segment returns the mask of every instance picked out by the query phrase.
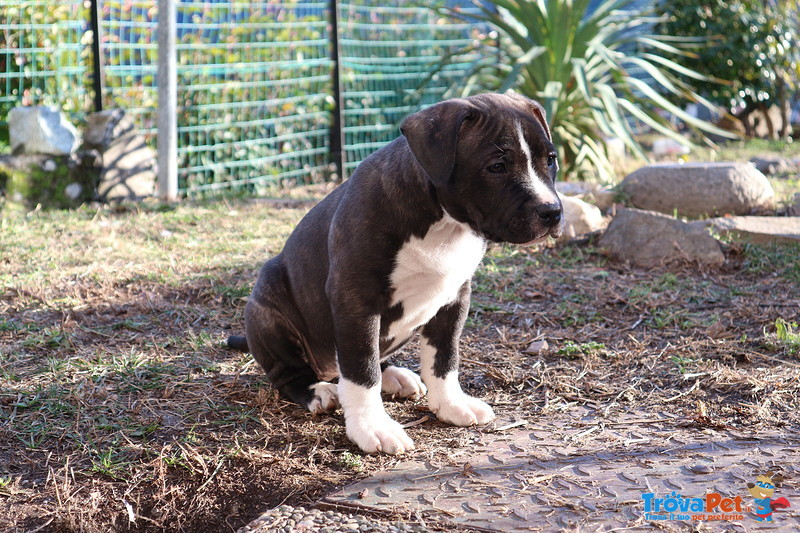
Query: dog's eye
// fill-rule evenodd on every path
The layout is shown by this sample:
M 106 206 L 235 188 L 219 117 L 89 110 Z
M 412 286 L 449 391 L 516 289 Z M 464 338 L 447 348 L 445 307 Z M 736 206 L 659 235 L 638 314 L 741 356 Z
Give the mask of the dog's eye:
M 487 168 L 488 171 L 492 173 L 501 173 L 505 171 L 506 169 L 505 163 L 501 162 L 492 165 Z
M 548 169 L 549 168 L 553 168 L 556 164 L 557 160 L 557 156 L 550 154 L 552 155 L 548 155 L 547 162 Z

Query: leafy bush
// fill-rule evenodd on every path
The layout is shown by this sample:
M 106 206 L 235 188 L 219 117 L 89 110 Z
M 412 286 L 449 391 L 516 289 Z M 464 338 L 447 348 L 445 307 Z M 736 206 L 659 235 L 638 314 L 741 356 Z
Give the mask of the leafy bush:
M 709 0 L 699 3 L 695 0 L 663 0 L 661 7 L 669 16 L 658 24 L 657 31 L 662 35 L 671 35 L 702 39 L 706 45 L 696 50 L 696 55 L 685 58 L 685 64 L 690 68 L 701 69 L 710 76 L 729 81 L 723 84 L 698 81 L 696 87 L 716 103 L 726 108 L 730 108 L 747 124 L 746 118 L 751 113 L 772 104 L 778 104 L 785 114 L 781 129 L 773 132 L 773 136 L 785 137 L 791 133 L 788 120 L 789 104 L 800 88 L 800 48 L 797 41 L 800 36 L 800 8 L 795 0 Z
M 647 127 L 684 144 L 688 142 L 670 123 L 664 115 L 672 114 L 705 139 L 704 132 L 728 135 L 710 124 L 687 114 L 671 100 L 688 100 L 713 107 L 694 90 L 688 81 L 713 81 L 708 77 L 663 56 L 666 51 L 681 59 L 692 55 L 685 47 L 701 44 L 698 39 L 666 37 L 652 33 L 652 26 L 661 19 L 630 9 L 631 0 L 604 0 L 592 10 L 590 0 L 494 0 L 497 11 L 479 3 L 481 14 L 472 17 L 490 26 L 498 35 L 495 39 L 491 34 L 480 43 L 484 59 L 475 64 L 471 77 L 463 85 L 469 91 L 511 89 L 541 102 L 546 109 L 562 168 L 567 178 L 594 179 L 604 182 L 614 181 L 614 174 L 602 137 L 618 137 L 636 155 L 647 157 L 633 133 L 636 126 Z M 459 10 L 443 8 L 457 15 Z

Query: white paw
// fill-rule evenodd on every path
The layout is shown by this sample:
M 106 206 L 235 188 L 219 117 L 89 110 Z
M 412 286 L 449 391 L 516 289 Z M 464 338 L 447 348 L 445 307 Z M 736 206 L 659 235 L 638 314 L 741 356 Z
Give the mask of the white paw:
M 337 385 L 327 382 L 320 382 L 311 386 L 314 395 L 307 407 L 310 412 L 314 414 L 330 413 L 334 411 L 339 405 Z
M 443 378 L 438 378 L 430 374 L 426 379 L 429 390 L 428 395 L 429 408 L 441 421 L 458 426 L 482 425 L 491 421 L 496 417 L 491 407 L 480 399 L 466 395 L 461 389 L 456 372 L 451 372 Z
M 381 398 L 380 384 L 370 387 L 361 386 L 342 378 L 339 382 L 338 391 L 345 418 L 347 436 L 362 450 L 367 453 L 381 452 L 394 455 L 404 453 L 414 448 L 413 441 L 409 438 L 404 429 L 385 412 Z
M 399 423 L 390 418 L 385 412 L 361 416 L 346 417 L 346 432 L 349 438 L 362 450 L 367 453 L 373 453 L 380 452 L 392 455 L 402 454 L 415 448 L 413 442 Z
M 389 366 L 382 372 L 382 392 L 394 397 L 418 399 L 426 395 L 427 389 L 420 378 L 417 374 L 407 369 L 394 366 Z
M 493 410 L 488 404 L 478 398 L 472 397 L 462 393 L 463 395 L 444 399 L 436 405 L 431 404 L 429 407 L 439 420 L 453 425 L 460 426 L 482 425 L 491 422 L 495 417 Z

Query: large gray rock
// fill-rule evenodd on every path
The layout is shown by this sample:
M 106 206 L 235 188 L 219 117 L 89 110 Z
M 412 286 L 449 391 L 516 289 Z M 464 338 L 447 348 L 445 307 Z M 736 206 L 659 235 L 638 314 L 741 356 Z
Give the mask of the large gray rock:
M 778 175 L 790 173 L 796 173 L 800 171 L 800 159 L 778 158 L 768 157 L 770 158 L 753 157 L 750 161 L 759 171 L 768 176 L 771 175 Z
M 113 109 L 93 113 L 89 115 L 83 137 L 84 147 L 89 148 L 102 149 L 109 146 L 116 140 L 127 135 L 134 134 L 136 129 L 132 119 L 121 109 Z
M 619 186 L 635 208 L 683 216 L 692 218 L 725 214 L 746 215 L 755 211 L 772 208 L 774 204 L 774 191 L 766 178 L 751 163 L 720 163 L 657 164 L 646 166 L 628 175 Z
M 562 242 L 567 241 L 578 236 L 603 229 L 608 225 L 599 208 L 575 197 L 565 196 L 561 196 L 562 205 L 564 210 L 565 223 L 565 229 L 563 234 L 557 241 Z
M 75 151 L 79 144 L 79 136 L 76 129 L 56 107 L 40 106 L 16 107 L 9 112 L 8 119 L 10 144 L 13 153 L 61 155 L 68 155 Z
M 692 222 L 691 225 L 704 228 L 711 227 L 719 236 L 729 236 L 734 239 L 747 241 L 757 244 L 765 244 L 778 242 L 787 243 L 800 243 L 800 216 L 778 217 L 750 216 L 740 216 L 709 219 L 708 220 Z
M 788 215 L 791 216 L 800 217 L 800 192 L 795 193 L 792 199 L 789 203 L 786 210 Z
M 117 109 L 94 113 L 89 117 L 84 138 L 84 148 L 97 151 L 100 156 L 101 172 L 100 181 L 97 187 L 97 196 L 103 201 L 135 200 L 150 196 L 154 193 L 156 176 L 156 154 L 146 143 L 144 137 L 138 134 L 132 121 L 122 110 Z
M 693 226 L 675 218 L 655 212 L 632 209 L 623 209 L 618 212 L 597 244 L 616 260 L 639 266 L 652 267 L 672 263 L 691 262 L 714 266 L 721 265 L 725 261 L 720 244 L 704 228 Z

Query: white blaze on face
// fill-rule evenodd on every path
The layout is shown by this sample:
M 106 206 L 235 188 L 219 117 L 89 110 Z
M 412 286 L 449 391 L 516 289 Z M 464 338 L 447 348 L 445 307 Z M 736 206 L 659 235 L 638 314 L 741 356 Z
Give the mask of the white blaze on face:
M 538 176 L 534 170 L 530 148 L 524 137 L 521 123 L 517 120 L 515 127 L 521 150 L 526 159 L 527 169 L 527 180 L 533 192 L 540 203 L 547 204 L 552 204 L 558 202 L 557 198 L 548 186 L 542 177 Z

